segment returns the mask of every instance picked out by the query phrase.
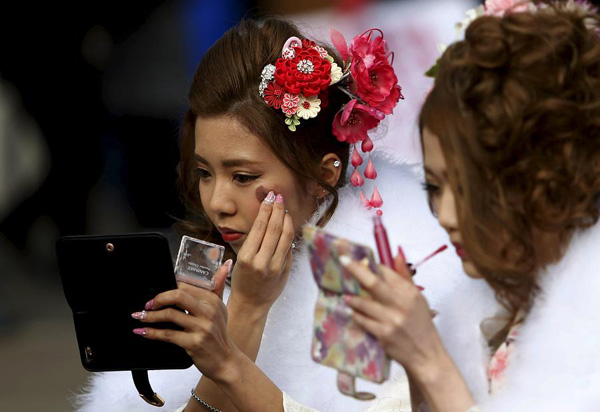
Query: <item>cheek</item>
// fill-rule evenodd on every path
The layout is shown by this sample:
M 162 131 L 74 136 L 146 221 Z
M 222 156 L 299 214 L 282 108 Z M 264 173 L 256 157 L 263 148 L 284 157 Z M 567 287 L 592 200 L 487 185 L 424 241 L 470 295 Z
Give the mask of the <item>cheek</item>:
M 236 196 L 237 210 L 237 214 L 241 216 L 248 226 L 247 230 L 249 230 L 257 216 L 259 212 L 262 202 L 258 200 L 258 191 L 247 190 L 249 191 L 240 191 Z
M 293 190 L 285 190 L 281 193 L 284 198 L 285 206 L 293 221 L 295 231 L 298 232 L 306 222 L 310 218 L 316 207 L 316 203 L 314 199 L 308 195 L 304 196 L 300 196 L 298 192 Z
M 259 212 L 261 204 L 255 201 L 245 207 L 244 206 L 244 210 L 245 218 L 252 224 L 256 218 Z
M 206 184 L 199 183 L 198 186 L 198 191 L 202 208 L 208 215 L 209 212 L 209 206 L 211 198 L 211 194 L 212 192 Z
M 429 196 L 428 199 L 430 210 L 434 217 L 439 221 L 439 217 L 438 213 L 440 206 L 440 196 Z
M 482 277 L 477 270 L 473 263 L 467 260 L 463 262 L 462 266 L 465 273 L 466 274 L 470 277 L 476 279 L 478 279 L 482 278 Z
M 265 198 L 272 189 L 268 189 L 261 185 L 255 190 L 255 194 L 256 198 L 260 204 Z

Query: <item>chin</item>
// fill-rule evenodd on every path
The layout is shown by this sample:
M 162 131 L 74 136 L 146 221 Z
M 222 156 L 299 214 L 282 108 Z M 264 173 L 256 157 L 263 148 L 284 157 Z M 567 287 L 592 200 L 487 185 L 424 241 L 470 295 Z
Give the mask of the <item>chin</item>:
M 469 277 L 478 279 L 482 277 L 473 264 L 473 263 L 467 260 L 468 261 L 463 261 L 462 265 L 464 271 Z

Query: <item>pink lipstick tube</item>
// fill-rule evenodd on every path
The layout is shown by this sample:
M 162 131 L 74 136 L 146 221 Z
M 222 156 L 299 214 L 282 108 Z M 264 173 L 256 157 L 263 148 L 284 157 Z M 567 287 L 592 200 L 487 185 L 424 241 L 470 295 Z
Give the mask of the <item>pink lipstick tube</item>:
M 374 218 L 374 235 L 379 256 L 380 262 L 386 266 L 393 269 L 394 267 L 394 261 L 391 250 L 386 230 L 383 225 L 381 217 L 376 215 Z

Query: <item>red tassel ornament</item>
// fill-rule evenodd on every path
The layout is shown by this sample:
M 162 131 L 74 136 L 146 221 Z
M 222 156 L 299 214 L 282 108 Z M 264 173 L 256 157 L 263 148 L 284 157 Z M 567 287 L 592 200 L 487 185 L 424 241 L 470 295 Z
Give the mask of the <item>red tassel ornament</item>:
M 378 208 L 382 206 L 383 205 L 383 201 L 381 196 L 377 189 L 376 185 L 372 194 L 371 199 L 369 202 L 373 207 Z
M 377 172 L 371 160 L 370 158 L 365 169 L 364 174 L 366 178 L 371 179 L 375 179 L 377 176 Z
M 350 181 L 353 186 L 361 186 L 364 184 L 364 180 L 358 169 L 355 169 L 351 176 Z
M 367 138 L 363 140 L 361 146 L 362 151 L 366 153 L 372 151 L 374 146 L 372 141 L 369 137 L 365 137 Z
M 366 206 L 368 205 L 368 201 L 365 196 L 363 192 L 361 190 L 360 193 L 360 201 L 362 205 Z
M 358 152 L 358 151 L 355 145 L 351 159 L 351 162 L 352 166 L 356 168 L 357 167 L 363 164 L 363 159 Z

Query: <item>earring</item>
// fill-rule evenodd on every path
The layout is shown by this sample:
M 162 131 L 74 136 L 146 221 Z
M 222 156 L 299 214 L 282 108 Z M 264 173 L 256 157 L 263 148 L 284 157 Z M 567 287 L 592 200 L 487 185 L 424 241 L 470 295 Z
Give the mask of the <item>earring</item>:
M 320 210 L 319 209 L 319 205 L 320 207 L 319 202 L 320 198 L 318 194 L 313 196 L 315 200 L 316 211 Z
M 336 168 L 340 167 L 341 163 L 339 160 L 335 160 L 333 164 Z

